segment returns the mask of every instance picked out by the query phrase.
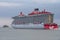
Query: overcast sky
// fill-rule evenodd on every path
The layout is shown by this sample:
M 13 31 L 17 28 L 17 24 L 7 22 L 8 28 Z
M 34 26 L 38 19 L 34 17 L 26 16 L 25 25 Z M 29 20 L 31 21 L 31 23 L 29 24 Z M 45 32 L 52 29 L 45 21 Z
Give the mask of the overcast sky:
M 4 19 L 7 18 L 5 21 L 9 19 L 9 21 L 11 21 L 9 18 L 13 17 L 13 16 L 15 16 L 19 14 L 19 12 L 21 12 L 22 11 L 24 14 L 27 14 L 30 13 L 31 11 L 33 11 L 34 8 L 39 8 L 41 12 L 43 9 L 46 9 L 46 11 L 49 11 L 55 14 L 54 18 L 57 21 L 58 20 L 58 22 L 60 23 L 59 20 L 60 20 L 59 16 L 60 17 L 60 0 L 0 0 L 0 18 L 1 20 L 0 20 L 1 21 L 0 24 L 1 24 L 2 20 L 4 21 L 3 19 L 4 18 Z M 5 23 L 5 22 L 2 23 L 2 24 Z M 6 23 L 7 23 L 7 22 Z

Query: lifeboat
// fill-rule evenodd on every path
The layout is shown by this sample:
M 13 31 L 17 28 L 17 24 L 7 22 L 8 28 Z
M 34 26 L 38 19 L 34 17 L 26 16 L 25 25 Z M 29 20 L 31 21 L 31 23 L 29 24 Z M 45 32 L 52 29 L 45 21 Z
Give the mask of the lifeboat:
M 58 25 L 55 23 L 51 23 L 53 24 L 44 24 L 44 28 L 47 29 L 52 29 L 57 30 L 58 29 Z

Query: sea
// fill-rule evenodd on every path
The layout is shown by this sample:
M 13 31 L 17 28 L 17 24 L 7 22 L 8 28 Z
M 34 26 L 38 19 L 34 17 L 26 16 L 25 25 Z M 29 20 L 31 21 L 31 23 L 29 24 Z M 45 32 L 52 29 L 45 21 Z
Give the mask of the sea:
M 0 40 L 60 40 L 60 30 L 48 30 L 36 29 L 16 29 L 9 27 L 5 27 L 7 28 L 0 27 Z

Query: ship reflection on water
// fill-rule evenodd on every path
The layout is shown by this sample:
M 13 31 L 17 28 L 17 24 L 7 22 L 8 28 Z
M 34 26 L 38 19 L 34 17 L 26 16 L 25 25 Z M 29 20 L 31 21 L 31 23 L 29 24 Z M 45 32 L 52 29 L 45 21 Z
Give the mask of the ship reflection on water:
M 59 40 L 60 38 L 60 30 L 42 30 L 38 29 L 40 30 L 32 29 L 34 30 L 30 29 L 15 29 L 10 27 L 2 28 L 1 26 L 0 31 L 0 40 Z

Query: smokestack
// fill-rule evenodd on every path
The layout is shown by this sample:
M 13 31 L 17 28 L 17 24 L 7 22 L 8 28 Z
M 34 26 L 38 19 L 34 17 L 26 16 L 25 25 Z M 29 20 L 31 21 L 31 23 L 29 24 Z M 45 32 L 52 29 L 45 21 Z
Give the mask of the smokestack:
M 37 8 L 35 8 L 34 11 L 39 11 L 39 9 Z

